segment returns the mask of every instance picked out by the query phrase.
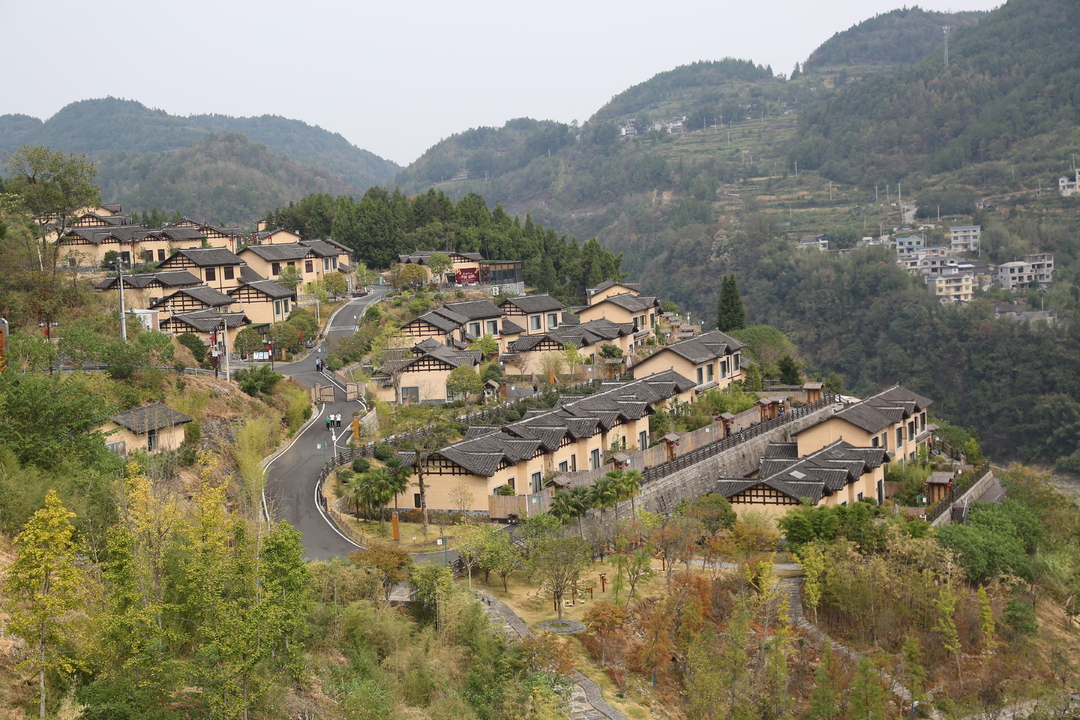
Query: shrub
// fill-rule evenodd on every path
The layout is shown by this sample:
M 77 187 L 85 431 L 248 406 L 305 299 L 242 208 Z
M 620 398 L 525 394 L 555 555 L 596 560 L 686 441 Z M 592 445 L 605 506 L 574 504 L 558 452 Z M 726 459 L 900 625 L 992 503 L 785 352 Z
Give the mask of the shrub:
M 508 484 L 503 484 L 494 489 L 494 494 L 501 496 L 512 496 L 516 495 L 515 489 Z
M 1038 618 L 1032 606 L 1013 597 L 1008 603 L 1004 612 L 1005 621 L 1016 632 L 1027 635 L 1035 635 L 1038 630 Z
M 201 364 L 205 357 L 208 348 L 198 336 L 193 333 L 182 333 L 177 337 L 177 341 L 182 345 L 190 350 L 196 363 Z
M 521 413 L 513 409 L 509 409 L 506 413 L 506 420 L 509 422 L 518 422 L 521 418 Z
M 373 453 L 374 457 L 378 460 L 385 462 L 396 456 L 396 452 L 392 446 L 384 444 L 375 447 Z
M 358 458 L 353 461 L 352 467 L 353 472 L 360 474 L 367 472 L 370 469 L 371 465 L 370 461 L 365 458 Z
M 332 372 L 340 371 L 343 366 L 343 362 L 341 358 L 335 355 L 332 355 L 327 358 L 326 363 L 326 368 Z
M 283 375 L 272 370 L 270 364 L 259 364 L 246 369 L 241 369 L 234 372 L 233 377 L 242 390 L 249 395 L 253 396 L 272 393 L 278 382 L 283 379 Z

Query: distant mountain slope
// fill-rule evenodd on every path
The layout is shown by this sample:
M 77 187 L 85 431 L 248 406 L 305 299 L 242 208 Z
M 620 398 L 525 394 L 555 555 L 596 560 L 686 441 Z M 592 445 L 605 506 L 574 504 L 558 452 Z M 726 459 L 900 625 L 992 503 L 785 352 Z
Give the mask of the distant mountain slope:
M 802 67 L 803 72 L 843 66 L 908 66 L 917 64 L 930 54 L 943 51 L 944 37 L 942 27 L 948 25 L 952 32 L 975 24 L 988 13 L 977 12 L 943 13 L 923 10 L 917 7 L 905 8 L 875 16 L 835 35 L 813 51 Z
M 1006 158 L 1019 142 L 1059 129 L 1074 133 L 1080 120 L 1080 4 L 1072 0 L 1012 0 L 977 24 L 958 31 L 950 43 L 950 66 L 944 69 L 942 56 L 930 56 L 914 69 L 891 75 L 876 75 L 851 85 L 800 116 L 800 142 L 790 155 L 803 169 L 818 169 L 834 180 L 871 182 L 900 179 L 913 171 L 936 173 L 958 169 L 970 163 Z M 1057 157 L 1063 148 L 1054 147 L 1045 151 Z
M 44 122 L 25 115 L 0 115 L 0 152 L 10 152 L 27 143 L 47 145 L 55 150 L 84 153 L 96 157 L 106 153 L 154 153 L 178 150 L 212 132 L 237 132 L 265 145 L 268 150 L 295 162 L 324 168 L 348 185 L 361 191 L 372 185 L 388 182 L 400 168 L 394 163 L 354 146 L 338 134 L 298 121 L 269 115 L 252 118 L 237 118 L 221 115 L 207 115 L 182 117 L 146 107 L 139 102 L 109 97 L 76 102 L 68 105 Z
M 683 109 L 710 102 L 718 104 L 733 90 L 735 85 L 771 80 L 773 76 L 772 68 L 755 65 L 752 61 L 729 58 L 718 61 L 707 61 L 697 62 L 660 73 L 645 81 L 629 88 L 616 96 L 596 112 L 592 119 L 598 121 L 634 117 L 644 112 L 665 109 Z M 669 107 L 674 99 L 678 104 L 673 108 Z
M 121 157 L 107 154 L 107 172 L 100 178 L 104 198 L 122 197 L 125 209 L 160 207 L 198 219 L 219 223 L 250 223 L 252 219 L 262 217 L 268 208 L 280 206 L 314 193 L 325 193 L 336 196 L 349 193 L 353 188 L 337 177 L 321 175 L 315 169 L 292 162 L 272 153 L 262 144 L 235 133 L 213 133 L 200 138 L 188 147 L 173 152 Z

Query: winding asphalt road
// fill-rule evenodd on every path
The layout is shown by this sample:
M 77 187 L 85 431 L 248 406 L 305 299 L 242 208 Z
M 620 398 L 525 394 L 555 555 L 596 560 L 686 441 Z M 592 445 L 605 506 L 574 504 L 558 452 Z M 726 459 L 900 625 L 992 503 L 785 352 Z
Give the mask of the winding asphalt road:
M 350 429 L 349 424 L 355 412 L 363 412 L 365 408 L 361 402 L 345 402 L 344 388 L 335 384 L 330 375 L 316 372 L 315 359 L 325 355 L 321 346 L 297 362 L 277 365 L 275 369 L 294 378 L 306 387 L 312 387 L 316 384 L 335 385 L 335 402 L 317 405 L 312 421 L 296 437 L 284 452 L 273 460 L 268 467 L 265 497 L 269 514 L 275 520 L 284 520 L 301 532 L 306 558 L 310 560 L 323 560 L 352 553 L 358 546 L 342 534 L 324 514 L 316 498 L 316 481 L 325 461 L 334 451 L 335 447 L 345 447 L 349 441 Z M 355 331 L 357 318 L 372 304 L 382 299 L 389 289 L 385 287 L 372 285 L 370 294 L 350 302 L 337 311 L 331 319 L 326 330 L 327 339 L 349 335 Z M 326 431 L 325 420 L 328 413 L 341 413 L 343 428 Z M 317 446 L 324 441 L 326 445 L 325 451 Z

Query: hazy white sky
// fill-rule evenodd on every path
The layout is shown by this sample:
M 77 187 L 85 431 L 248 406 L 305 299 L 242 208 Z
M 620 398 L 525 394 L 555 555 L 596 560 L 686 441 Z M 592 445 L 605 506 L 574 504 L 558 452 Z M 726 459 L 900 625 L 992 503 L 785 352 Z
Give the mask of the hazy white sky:
M 768 0 L 685 0 L 674 2 L 548 0 L 525 4 L 483 0 L 388 2 L 325 0 L 191 0 L 183 2 L 131 0 L 0 0 L 0 20 L 7 60 L 0 96 L 0 114 L 22 113 L 45 119 L 73 100 L 110 96 L 132 99 L 177 115 L 213 112 L 239 116 L 278 114 L 340 133 L 355 145 L 405 165 L 442 138 L 475 126 L 500 125 L 514 117 L 584 121 L 612 96 L 662 71 L 695 61 L 733 57 L 752 60 L 786 74 L 827 38 L 871 16 L 901 7 L 901 0 Z M 922 0 L 920 7 L 935 10 L 990 10 L 1002 0 Z

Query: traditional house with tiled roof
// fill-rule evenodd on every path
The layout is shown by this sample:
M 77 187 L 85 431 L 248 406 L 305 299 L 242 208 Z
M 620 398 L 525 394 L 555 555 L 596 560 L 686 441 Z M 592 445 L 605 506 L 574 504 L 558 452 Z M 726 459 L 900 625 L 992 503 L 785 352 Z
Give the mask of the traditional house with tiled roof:
M 661 314 L 660 301 L 654 296 L 641 296 L 631 292 L 623 292 L 618 294 L 608 295 L 596 302 L 590 302 L 590 305 L 578 311 L 578 316 L 582 322 L 598 319 L 605 319 L 618 323 L 633 323 L 639 331 L 650 332 Z
M 527 375 L 541 372 L 545 364 L 545 357 L 553 354 L 561 359 L 572 344 L 581 356 L 595 364 L 603 362 L 600 354 L 602 345 L 609 344 L 619 348 L 625 358 L 635 352 L 635 326 L 630 323 L 621 324 L 602 319 L 574 325 L 562 325 L 549 332 L 522 336 L 514 341 L 510 352 L 503 360 L 515 367 L 518 374 Z
M 430 274 L 429 264 L 432 255 L 439 253 L 446 255 L 450 260 L 452 265 L 444 277 L 432 278 L 434 282 L 464 285 L 480 283 L 480 266 L 484 259 L 480 253 L 449 251 L 425 250 L 419 250 L 412 253 L 398 255 L 400 263 L 404 265 L 413 264 L 421 266 Z
M 226 248 L 203 248 L 181 249 L 158 265 L 158 271 L 173 270 L 186 270 L 199 277 L 207 285 L 224 292 L 239 285 L 241 270 L 246 266 L 242 259 Z
M 129 309 L 146 309 L 162 297 L 178 289 L 202 286 L 202 280 L 185 270 L 164 272 L 142 273 L 122 276 L 125 295 L 125 307 Z M 102 292 L 117 293 L 119 289 L 119 275 L 112 275 L 97 283 L 94 288 Z
M 600 283 L 596 287 L 586 289 L 586 296 L 588 305 L 594 305 L 612 296 L 622 294 L 630 294 L 636 296 L 640 295 L 641 287 L 639 283 L 633 283 L 611 280 L 607 280 Z
M 235 299 L 226 294 L 204 285 L 189 287 L 182 287 L 162 297 L 149 305 L 146 309 L 157 310 L 162 313 L 171 315 L 209 309 L 224 312 L 229 310 Z
M 623 447 L 649 445 L 649 418 L 659 407 L 685 396 L 693 387 L 692 382 L 673 373 L 663 373 L 642 380 L 604 384 L 596 394 L 584 396 L 563 396 L 550 410 L 531 410 L 519 421 L 497 426 L 471 427 L 465 440 L 442 448 L 428 458 L 423 468 L 428 508 L 456 509 L 453 491 L 460 486 L 472 492 L 472 511 L 490 511 L 489 499 L 500 486 L 509 485 L 520 495 L 542 492 L 544 475 L 600 468 L 606 460 L 605 454 L 616 441 Z M 411 464 L 416 458 L 410 453 L 402 453 L 403 460 Z M 418 508 L 420 501 L 417 493 L 413 501 Z
M 573 324 L 577 322 L 576 318 L 566 312 L 566 305 L 560 301 L 547 294 L 536 294 L 511 297 L 503 301 L 499 306 L 511 321 L 524 328 L 524 334 L 535 334 L 549 332 L 564 324 Z
M 871 498 L 880 503 L 885 499 L 884 466 L 892 457 L 883 447 L 857 447 L 843 440 L 837 440 L 809 454 L 800 455 L 798 442 L 773 442 L 767 448 L 754 478 L 720 478 L 714 492 L 728 499 L 736 513 L 753 511 L 775 519 L 806 501 L 813 505 L 845 505 Z
M 226 328 L 228 332 L 228 346 L 230 353 L 235 346 L 236 335 L 245 327 L 252 324 L 244 312 L 219 312 L 213 308 L 195 311 L 175 314 L 160 320 L 159 325 L 162 332 L 175 335 L 190 333 L 197 335 L 208 345 L 216 344 L 210 341 L 213 335 L 217 346 L 223 350 L 225 346 L 225 339 L 221 334 L 221 329 Z
M 348 258 L 348 251 L 342 249 L 339 244 L 321 240 L 312 240 L 293 243 L 281 243 L 247 246 L 238 254 L 251 268 L 268 279 L 276 280 L 286 267 L 295 267 L 302 279 L 296 290 L 303 293 L 308 283 L 320 281 L 331 272 L 350 273 L 352 268 L 345 262 Z M 346 284 L 351 284 L 346 275 Z
M 509 345 L 524 331 L 521 327 L 507 319 L 503 310 L 487 300 L 448 303 L 418 317 L 402 326 L 401 332 L 414 339 L 434 338 L 445 344 L 463 348 L 470 342 L 489 334 L 498 342 L 501 354 L 509 351 Z
M 164 451 L 177 449 L 184 439 L 183 425 L 193 420 L 161 403 L 157 402 L 150 405 L 131 409 L 112 416 L 103 429 L 107 434 L 107 446 L 118 454 L 124 455 L 139 450 L 152 454 Z
M 659 372 L 671 370 L 696 381 L 699 392 L 714 388 L 723 388 L 735 381 L 744 379 L 745 375 L 742 365 L 742 350 L 745 344 L 720 331 L 716 330 L 682 340 L 662 348 L 647 358 L 636 363 L 633 368 L 635 377 L 642 377 Z
M 369 389 L 377 400 L 392 403 L 446 402 L 452 399 L 446 385 L 450 373 L 461 365 L 476 369 L 483 359 L 480 351 L 461 350 L 445 345 L 432 338 L 428 338 L 412 347 L 389 351 L 381 366 L 374 371 Z
M 244 313 L 253 324 L 268 324 L 285 321 L 296 304 L 297 293 L 272 280 L 264 279 L 243 280 L 244 273 L 242 273 L 242 285 L 227 291 L 227 295 L 239 303 L 235 309 Z
M 882 447 L 899 460 L 914 460 L 919 448 L 925 446 L 930 434 L 927 428 L 927 409 L 933 401 L 897 385 L 875 395 L 849 405 L 822 422 L 798 432 L 795 436 L 801 455 L 838 440 L 844 440 L 858 447 Z

